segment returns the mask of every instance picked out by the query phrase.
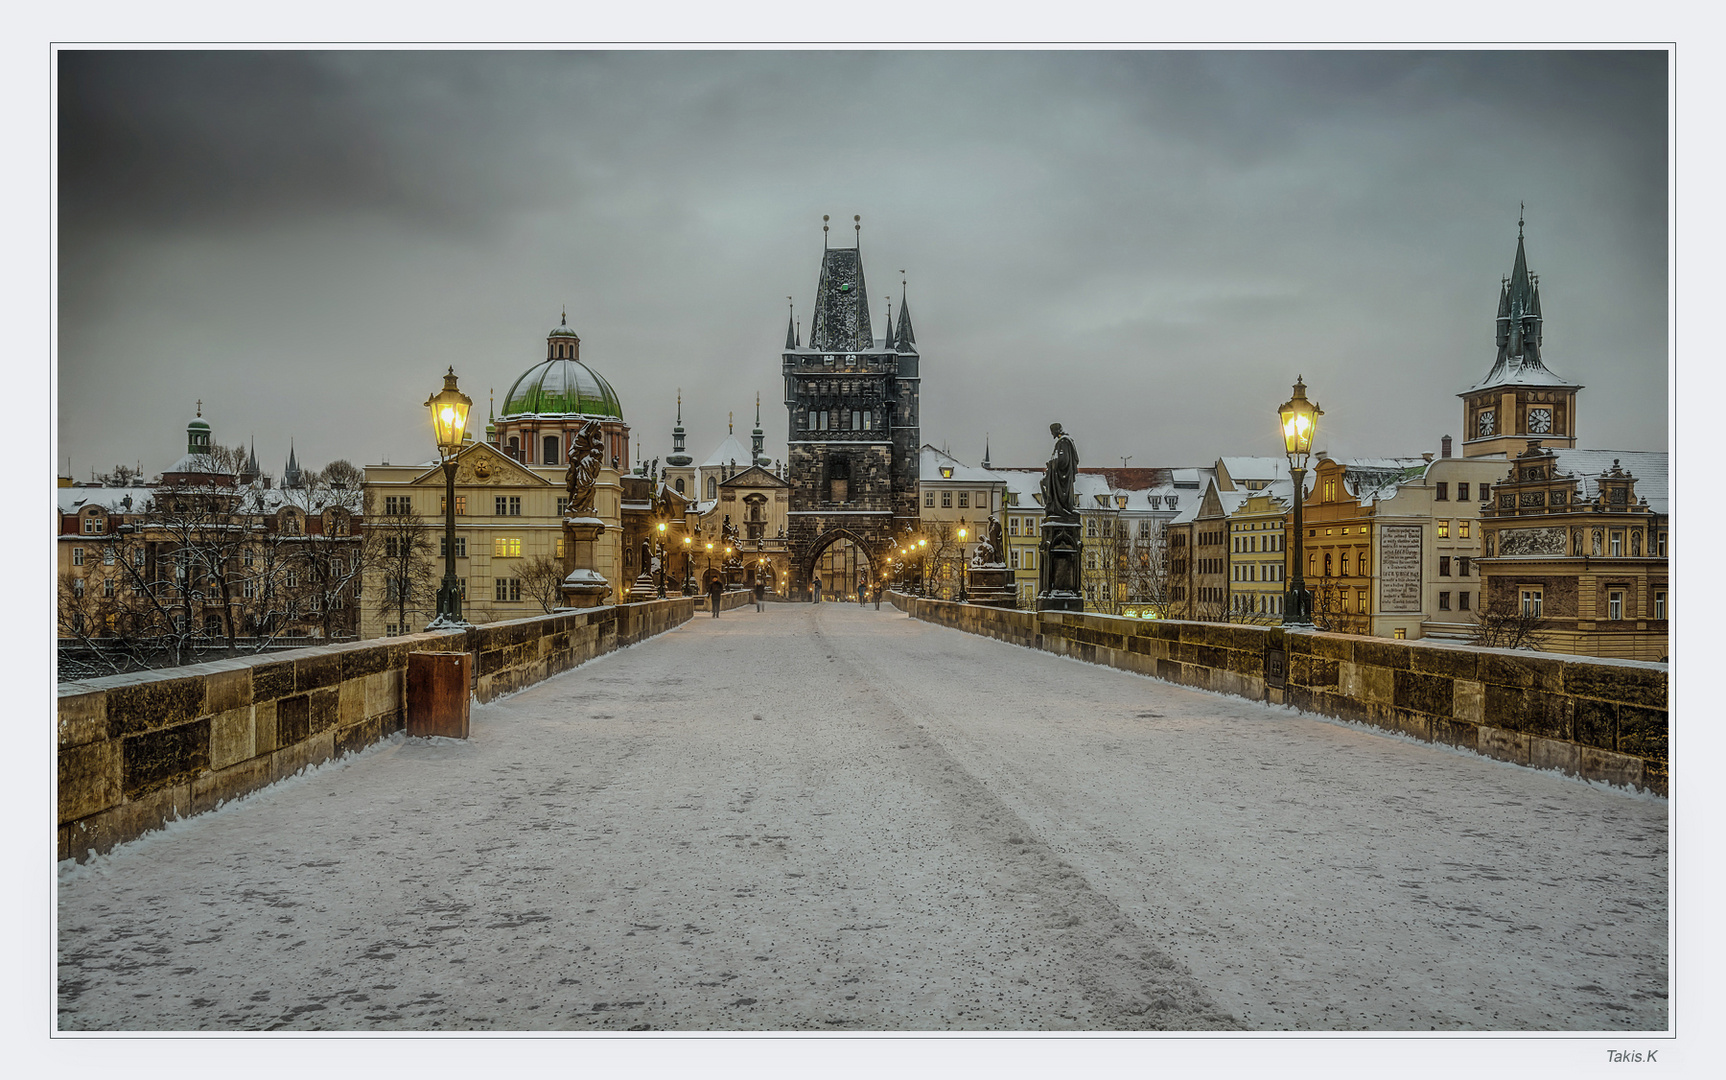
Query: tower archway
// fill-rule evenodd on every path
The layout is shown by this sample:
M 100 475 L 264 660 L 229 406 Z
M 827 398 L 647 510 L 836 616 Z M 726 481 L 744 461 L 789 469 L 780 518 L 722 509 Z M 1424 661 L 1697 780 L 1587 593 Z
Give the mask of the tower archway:
M 800 568 L 804 582 L 820 579 L 823 596 L 838 600 L 855 599 L 859 588 L 873 588 L 878 572 L 874 548 L 865 537 L 849 529 L 833 529 L 817 539 L 811 547 L 811 553 Z

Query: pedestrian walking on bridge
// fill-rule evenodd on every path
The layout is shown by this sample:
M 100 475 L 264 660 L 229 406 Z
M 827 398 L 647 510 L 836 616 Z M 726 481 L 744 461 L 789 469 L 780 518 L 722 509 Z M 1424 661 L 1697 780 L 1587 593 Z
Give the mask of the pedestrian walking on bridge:
M 754 585 L 753 589 L 756 606 L 758 612 L 764 611 L 764 599 L 765 587 L 761 580 L 757 579 Z
M 708 588 L 712 605 L 712 617 L 719 618 L 721 598 L 724 590 L 723 579 L 716 574 L 709 579 Z
M 821 600 L 821 581 L 819 577 L 812 578 L 812 602 L 819 604 Z

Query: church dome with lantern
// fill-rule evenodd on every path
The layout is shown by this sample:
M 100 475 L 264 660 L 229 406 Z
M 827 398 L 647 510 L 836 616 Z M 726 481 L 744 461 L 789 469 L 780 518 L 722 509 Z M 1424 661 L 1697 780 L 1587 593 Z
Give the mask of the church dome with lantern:
M 569 440 L 588 420 L 599 420 L 607 436 L 607 455 L 625 466 L 628 458 L 628 430 L 618 395 L 606 379 L 580 360 L 580 338 L 567 323 L 567 313 L 546 336 L 546 356 L 522 373 L 504 396 L 502 408 L 487 424 L 488 440 L 524 465 L 563 466 Z

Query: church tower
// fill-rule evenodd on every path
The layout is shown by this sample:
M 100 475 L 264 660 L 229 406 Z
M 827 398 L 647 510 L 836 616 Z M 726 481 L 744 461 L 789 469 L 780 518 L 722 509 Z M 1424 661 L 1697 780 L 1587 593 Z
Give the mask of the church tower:
M 844 549 L 847 587 L 855 575 L 877 582 L 897 533 L 918 523 L 919 361 L 907 309 L 902 300 L 897 331 L 889 318 L 880 340 L 873 337 L 860 243 L 849 250 L 828 248 L 823 252 L 808 341 L 800 344 L 795 320 L 789 326 L 781 362 L 788 419 L 788 479 L 791 484 L 788 537 L 792 595 L 802 595 L 812 574 L 821 573 L 830 549 Z
M 686 449 L 686 433 L 681 421 L 681 392 L 679 389 L 677 400 L 677 420 L 673 432 L 673 448 L 671 453 L 665 457 L 664 481 L 674 490 L 691 501 L 697 500 L 696 487 L 696 471 L 693 466 L 693 459 Z
M 1576 444 L 1576 393 L 1582 386 L 1569 383 L 1546 367 L 1542 355 L 1543 325 L 1538 277 L 1529 272 L 1524 246 L 1523 221 L 1519 218 L 1518 242 L 1511 275 L 1502 281 L 1495 332 L 1498 356 L 1482 382 L 1457 396 L 1464 400 L 1463 457 L 1514 455 L 1524 449 L 1532 436 L 1548 447 L 1573 448 Z

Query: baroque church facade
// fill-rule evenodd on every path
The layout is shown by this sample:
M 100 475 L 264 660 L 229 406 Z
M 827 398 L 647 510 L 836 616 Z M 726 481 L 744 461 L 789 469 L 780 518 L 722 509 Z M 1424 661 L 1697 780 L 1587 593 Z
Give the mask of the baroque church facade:
M 874 337 L 860 244 L 849 249 L 827 247 L 822 256 L 808 339 L 802 342 L 794 315 L 789 318 L 781 364 L 787 420 L 789 498 L 787 561 L 789 595 L 806 596 L 812 579 L 820 578 L 828 595 L 838 597 L 880 583 L 895 537 L 917 527 L 920 433 L 920 357 L 903 291 L 895 327 L 889 302 L 883 337 Z

